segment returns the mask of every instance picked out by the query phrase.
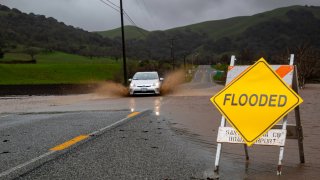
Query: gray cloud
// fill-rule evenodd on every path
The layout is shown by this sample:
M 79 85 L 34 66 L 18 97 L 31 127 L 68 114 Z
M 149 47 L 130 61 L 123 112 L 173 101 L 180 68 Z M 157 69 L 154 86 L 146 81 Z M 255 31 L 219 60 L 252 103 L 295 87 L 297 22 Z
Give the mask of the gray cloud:
M 222 19 L 237 16 L 251 15 L 276 8 L 293 5 L 311 5 L 320 6 L 320 0 L 307 0 L 303 1 L 295 0 L 123 0 L 125 10 L 138 26 L 149 30 L 166 29 L 200 22 L 204 21 Z M 120 26 L 120 20 L 119 13 L 97 0 L 56 0 L 52 1 L 46 0 L 0 0 L 0 3 L 8 6 L 12 8 L 16 8 L 24 12 L 46 15 L 48 17 L 53 17 L 68 24 L 91 31 L 103 30 L 116 28 Z M 120 0 L 109 0 L 118 5 Z M 127 20 L 126 24 L 130 24 Z

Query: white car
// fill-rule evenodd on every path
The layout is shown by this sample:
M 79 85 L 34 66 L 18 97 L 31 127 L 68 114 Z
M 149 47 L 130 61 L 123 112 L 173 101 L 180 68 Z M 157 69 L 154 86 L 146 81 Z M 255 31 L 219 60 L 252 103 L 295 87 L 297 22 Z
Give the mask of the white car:
M 163 80 L 163 78 L 159 78 L 158 73 L 156 72 L 136 72 L 133 77 L 132 79 L 129 79 L 130 85 L 129 87 L 130 95 L 139 94 L 154 94 L 159 95 L 160 93 L 161 84 Z

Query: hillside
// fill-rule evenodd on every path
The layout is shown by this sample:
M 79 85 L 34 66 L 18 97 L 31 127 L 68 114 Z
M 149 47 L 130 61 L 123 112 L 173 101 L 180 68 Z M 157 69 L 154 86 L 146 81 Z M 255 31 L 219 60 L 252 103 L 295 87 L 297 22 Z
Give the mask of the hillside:
M 197 33 L 204 33 L 208 35 L 212 40 L 217 39 L 224 37 L 230 37 L 238 35 L 242 33 L 250 27 L 252 27 L 264 22 L 271 21 L 276 19 L 285 22 L 291 21 L 287 16 L 288 11 L 307 11 L 313 14 L 315 18 L 320 19 L 320 8 L 313 6 L 309 7 L 303 6 L 291 6 L 289 7 L 285 7 L 257 14 L 250 16 L 242 16 L 225 19 L 220 20 L 208 21 L 175 28 L 166 30 L 161 32 L 176 34 L 175 32 L 187 31 L 191 31 Z M 127 39 L 140 39 L 143 35 L 137 30 L 140 29 L 144 34 L 148 35 L 153 32 L 150 32 L 135 26 L 125 26 L 125 31 Z M 121 37 L 121 28 L 118 28 L 110 30 L 97 32 L 105 37 L 112 38 Z M 156 32 L 160 31 L 155 31 Z
M 241 53 L 246 52 L 249 57 L 253 58 L 262 54 L 271 59 L 274 56 L 287 50 L 302 44 L 307 44 L 316 49 L 320 49 L 320 7 L 308 6 L 290 6 L 269 11 L 249 16 L 235 17 L 221 20 L 209 21 L 171 29 L 163 31 L 149 31 L 133 26 L 126 26 L 125 31 L 127 46 L 127 55 L 130 59 L 171 61 L 171 43 L 173 43 L 172 48 L 176 61 L 181 63 L 183 58 L 197 60 L 197 63 L 211 63 L 218 62 L 223 55 L 235 54 L 242 57 Z M 84 30 L 67 25 L 52 18 L 39 15 L 23 13 L 16 9 L 10 9 L 4 6 L 0 6 L 0 49 L 20 48 L 21 46 L 38 47 L 48 50 L 48 51 L 55 50 L 89 56 L 108 56 L 117 59 L 121 58 L 121 41 L 120 36 L 121 32 L 120 28 L 112 30 L 99 32 L 90 33 Z
M 125 37 L 128 39 L 141 39 L 148 35 L 149 33 L 149 31 L 143 29 L 135 26 L 124 26 L 125 33 Z M 100 31 L 94 32 L 103 36 L 104 37 L 111 38 L 111 39 L 119 37 L 118 38 L 122 37 L 121 36 L 121 28 L 116 28 L 116 29 L 104 31 Z
M 189 59 L 197 55 L 198 59 L 205 61 L 216 61 L 224 54 L 238 54 L 242 51 L 245 50 L 255 56 L 260 54 L 264 54 L 269 57 L 273 56 L 289 48 L 306 43 L 316 48 L 320 48 L 320 7 L 312 6 L 291 6 L 276 9 L 250 16 L 235 17 L 221 20 L 209 21 L 171 29 L 163 31 L 155 31 L 147 32 L 145 37 L 141 38 L 141 33 L 134 27 L 130 26 L 126 28 L 126 38 L 128 46 L 128 55 L 133 58 L 146 59 L 171 59 L 171 51 L 170 47 L 171 39 L 174 39 L 174 52 L 176 59 L 181 59 L 186 55 Z M 102 32 L 107 36 L 120 43 L 119 39 L 113 39 L 120 36 L 121 28 L 116 29 Z
M 36 15 L 32 13 L 28 14 L 21 12 L 17 9 L 11 9 L 5 6 L 0 5 L 0 48 L 14 49 L 19 46 L 34 47 L 38 47 L 49 50 L 57 50 L 76 54 L 101 56 L 111 49 L 113 42 L 109 39 L 72 26 L 65 25 L 63 22 L 59 22 L 55 19 L 51 17 L 46 17 L 42 15 Z
M 281 8 L 251 16 L 236 17 L 223 20 L 211 21 L 191 25 L 162 31 L 153 31 L 148 34 L 144 41 L 138 41 L 133 39 L 129 40 L 130 44 L 129 55 L 142 58 L 163 59 L 171 60 L 170 40 L 174 38 L 174 53 L 176 59 L 181 59 L 186 55 L 188 60 L 194 58 L 197 54 L 197 59 L 203 63 L 216 62 L 225 54 L 234 54 L 241 56 L 242 52 L 246 51 L 248 55 L 252 58 L 263 55 L 271 59 L 283 52 L 303 44 L 307 44 L 316 49 L 320 49 L 320 7 L 291 6 L 289 7 Z M 246 57 L 244 61 L 248 61 Z
M 286 22 L 291 21 L 286 14 L 290 11 L 306 11 L 311 13 L 318 19 L 320 19 L 320 8 L 318 7 L 293 6 L 281 8 L 265 12 L 250 16 L 235 17 L 221 20 L 209 21 L 204 22 L 176 28 L 167 30 L 170 32 L 176 31 L 187 30 L 198 32 L 203 32 L 209 35 L 210 38 L 214 39 L 218 39 L 224 37 L 228 37 L 238 35 L 244 32 L 247 28 L 252 27 L 264 22 L 271 21 L 277 19 Z

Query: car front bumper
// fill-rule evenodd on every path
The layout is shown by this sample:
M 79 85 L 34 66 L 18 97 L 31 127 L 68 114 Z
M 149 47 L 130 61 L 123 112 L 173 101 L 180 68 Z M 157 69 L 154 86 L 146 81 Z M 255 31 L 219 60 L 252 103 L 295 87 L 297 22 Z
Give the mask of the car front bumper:
M 160 94 L 160 88 L 158 87 L 130 87 L 130 95 L 139 94 Z

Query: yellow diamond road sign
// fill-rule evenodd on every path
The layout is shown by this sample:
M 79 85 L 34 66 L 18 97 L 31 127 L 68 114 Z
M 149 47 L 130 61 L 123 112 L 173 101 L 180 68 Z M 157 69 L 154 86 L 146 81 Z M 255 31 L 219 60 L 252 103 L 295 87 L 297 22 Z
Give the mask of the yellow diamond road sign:
M 212 102 L 229 122 L 237 131 L 242 137 L 248 146 L 250 146 L 270 129 L 287 114 L 297 106 L 303 102 L 303 101 L 281 78 L 268 64 L 262 57 L 261 59 L 247 69 L 243 72 L 223 89 L 210 99 Z

